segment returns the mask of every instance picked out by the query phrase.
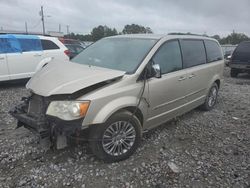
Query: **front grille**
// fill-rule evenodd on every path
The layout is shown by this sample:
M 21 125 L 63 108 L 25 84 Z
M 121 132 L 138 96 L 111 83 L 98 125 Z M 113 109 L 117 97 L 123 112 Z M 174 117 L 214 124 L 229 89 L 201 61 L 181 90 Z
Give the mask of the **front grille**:
M 34 94 L 33 93 L 31 97 L 30 97 L 28 109 L 28 115 L 32 117 L 36 117 L 40 119 L 41 118 L 45 116 L 46 111 L 47 107 L 47 103 L 45 98 L 41 96 Z

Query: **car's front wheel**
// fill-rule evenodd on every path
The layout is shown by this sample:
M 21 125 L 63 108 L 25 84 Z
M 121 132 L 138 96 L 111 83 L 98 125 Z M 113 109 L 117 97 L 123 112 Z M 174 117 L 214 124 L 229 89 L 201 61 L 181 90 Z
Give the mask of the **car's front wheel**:
M 140 142 L 142 134 L 141 128 L 141 124 L 137 117 L 132 115 L 133 114 L 127 111 L 122 111 L 115 114 L 108 119 L 106 123 L 98 125 L 93 125 L 90 129 L 89 144 L 92 151 L 98 158 L 106 162 L 113 162 L 120 161 L 126 159 L 134 153 L 138 146 Z

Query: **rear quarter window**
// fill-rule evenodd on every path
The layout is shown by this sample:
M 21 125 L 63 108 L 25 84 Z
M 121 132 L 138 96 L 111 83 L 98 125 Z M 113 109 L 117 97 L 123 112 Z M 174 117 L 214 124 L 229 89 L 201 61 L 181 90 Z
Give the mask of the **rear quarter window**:
M 221 49 L 217 43 L 218 42 L 207 40 L 204 41 L 205 43 L 207 55 L 207 61 L 210 62 L 219 61 L 217 60 L 222 60 L 223 58 L 221 51 Z
M 41 42 L 43 50 L 53 50 L 60 49 L 58 45 L 53 42 L 49 40 L 46 40 L 42 39 Z
M 185 39 L 181 40 L 181 46 L 183 58 L 183 62 L 184 68 L 187 68 L 203 64 L 207 63 L 206 62 L 206 54 L 204 45 L 203 40 L 188 39 Z

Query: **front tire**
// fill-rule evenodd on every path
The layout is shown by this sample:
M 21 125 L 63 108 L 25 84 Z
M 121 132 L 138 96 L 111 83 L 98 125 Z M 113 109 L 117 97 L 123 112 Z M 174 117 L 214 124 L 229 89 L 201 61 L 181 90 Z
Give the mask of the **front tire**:
M 205 111 L 209 111 L 214 108 L 215 104 L 217 103 L 218 93 L 218 85 L 215 83 L 213 83 L 213 84 L 209 90 L 208 94 L 204 103 L 201 107 L 201 109 Z
M 111 116 L 104 124 L 94 125 L 90 127 L 89 144 L 92 151 L 97 157 L 105 162 L 114 162 L 124 160 L 131 156 L 136 150 L 141 140 L 142 134 L 141 128 L 141 124 L 137 117 L 130 112 L 126 111 L 121 111 Z

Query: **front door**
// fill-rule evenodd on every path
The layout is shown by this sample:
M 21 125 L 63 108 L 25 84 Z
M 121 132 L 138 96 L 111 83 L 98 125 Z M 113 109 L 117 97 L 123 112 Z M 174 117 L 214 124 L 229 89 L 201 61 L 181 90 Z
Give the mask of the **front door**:
M 9 54 L 8 57 L 9 67 L 11 79 L 17 79 L 28 78 L 32 76 L 34 74 L 37 67 L 42 59 L 42 52 L 35 52 L 29 51 L 31 52 L 13 53 Z
M 19 38 L 17 39 L 16 39 L 18 44 L 19 44 L 21 49 L 20 52 L 16 53 L 12 53 L 8 54 L 8 62 L 10 75 L 11 79 L 17 79 L 28 78 L 32 76 L 35 72 L 37 67 L 42 59 L 43 52 L 42 50 L 41 43 L 40 39 Z
M 172 40 L 163 44 L 156 53 L 152 59 L 153 64 L 159 64 L 161 68 L 162 76 L 161 78 L 151 78 L 148 80 L 149 98 L 150 107 L 148 117 L 146 124 L 149 128 L 156 126 L 182 113 L 182 106 L 185 105 L 185 97 L 188 91 L 186 83 L 187 79 L 186 69 L 183 69 L 181 52 L 180 51 L 180 46 L 178 40 Z

